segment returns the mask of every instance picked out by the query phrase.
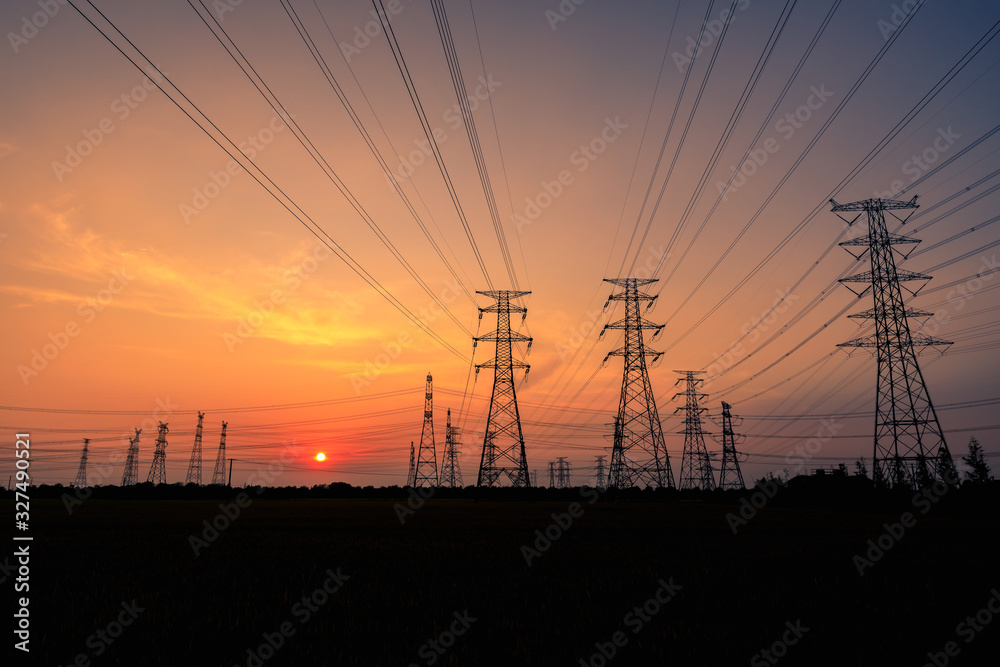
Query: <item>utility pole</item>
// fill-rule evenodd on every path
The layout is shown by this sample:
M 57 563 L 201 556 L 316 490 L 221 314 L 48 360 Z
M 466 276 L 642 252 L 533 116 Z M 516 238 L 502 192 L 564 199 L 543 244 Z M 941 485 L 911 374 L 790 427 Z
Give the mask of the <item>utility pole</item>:
M 435 439 L 433 425 L 433 388 L 432 377 L 429 372 L 426 377 L 426 385 L 424 415 L 420 443 L 417 452 L 416 466 L 414 476 L 414 487 L 420 487 L 425 486 L 436 487 L 440 485 L 436 455 Z
M 130 486 L 138 484 L 138 444 L 141 432 L 141 429 L 136 428 L 134 438 L 130 439 L 126 462 L 121 483 L 122 486 Z
M 226 448 L 226 440 L 227 422 L 223 421 L 221 428 L 220 444 L 213 472 L 212 481 L 212 485 L 221 485 L 225 484 L 225 470 Z
M 869 254 L 871 270 L 839 280 L 860 297 L 871 289 L 874 303 L 873 308 L 848 316 L 852 318 L 874 320 L 874 335 L 853 339 L 838 346 L 875 349 L 878 369 L 876 392 L 873 474 L 875 485 L 884 488 L 899 486 L 926 487 L 938 480 L 953 484 L 954 464 L 917 360 L 916 347 L 947 346 L 953 343 L 910 331 L 908 317 L 928 317 L 933 314 L 905 307 L 901 289 L 904 282 L 919 282 L 923 287 L 930 276 L 896 268 L 895 252 L 905 259 L 919 241 L 889 232 L 885 221 L 885 211 L 904 224 L 918 206 L 915 197 L 909 201 L 870 199 L 841 205 L 831 199 L 832 211 L 850 226 L 863 215 L 867 217 L 868 235 L 839 244 L 857 259 Z M 896 214 L 896 210 L 911 210 L 904 218 Z M 851 220 L 843 216 L 841 212 L 857 213 Z M 906 246 L 910 249 L 904 254 L 893 246 Z M 851 284 L 866 285 L 861 291 L 852 288 Z M 913 296 L 920 291 L 906 288 Z
M 674 480 L 656 404 L 649 377 L 646 358 L 653 357 L 654 363 L 663 355 L 644 344 L 643 330 L 652 330 L 654 339 L 664 328 L 641 317 L 640 302 L 647 302 L 647 311 L 658 297 L 640 291 L 640 287 L 654 283 L 656 279 L 623 278 L 603 280 L 623 288 L 621 292 L 609 296 L 604 309 L 613 301 L 622 301 L 625 305 L 625 317 L 619 321 L 605 325 L 600 334 L 600 340 L 608 329 L 623 330 L 624 345 L 608 353 L 602 363 L 606 363 L 611 356 L 621 356 L 625 359 L 618 415 L 615 420 L 614 441 L 611 460 L 609 487 L 622 489 L 635 486 L 674 487 Z
M 168 424 L 163 422 L 159 422 L 158 427 L 158 435 L 156 440 L 153 461 L 147 477 L 147 482 L 151 482 L 154 484 L 166 484 L 165 467 L 165 449 L 167 445 L 166 436 L 168 429 Z
M 229 474 L 228 479 L 227 486 L 231 488 L 232 486 L 231 480 L 232 478 L 232 471 L 234 458 L 229 458 Z
M 477 291 L 477 293 L 494 299 L 496 303 L 486 308 L 478 308 L 480 321 L 485 312 L 498 314 L 496 331 L 474 339 L 474 345 L 481 341 L 495 342 L 496 349 L 494 358 L 488 362 L 475 365 L 477 377 L 481 368 L 495 368 L 493 388 L 486 428 L 477 486 L 498 486 L 502 477 L 515 487 L 529 487 L 530 481 L 526 459 L 524 439 L 518 409 L 513 374 L 513 368 L 524 368 L 526 375 L 531 366 L 512 357 L 512 344 L 516 342 L 527 342 L 527 353 L 531 346 L 532 338 L 510 329 L 510 313 L 522 313 L 522 323 L 527 315 L 527 308 L 511 305 L 510 301 L 527 295 L 530 291 Z
M 198 414 L 194 443 L 185 482 L 187 484 L 192 483 L 200 486 L 202 475 L 202 449 L 203 419 L 205 414 L 199 411 Z
M 715 484 L 711 462 L 704 440 L 701 415 L 707 409 L 700 406 L 700 402 L 707 396 L 697 391 L 697 387 L 704 379 L 694 377 L 705 371 L 674 371 L 684 376 L 675 383 L 686 382 L 685 391 L 675 394 L 675 398 L 679 396 L 685 397 L 685 405 L 674 410 L 685 412 L 683 435 L 685 435 L 679 489 L 691 489 L 714 490 Z
M 79 467 L 73 486 L 80 488 L 87 488 L 87 463 L 90 438 L 83 438 L 84 445 L 81 455 Z
M 742 423 L 742 418 L 731 416 L 731 405 L 723 400 L 722 404 L 721 425 L 722 430 L 721 441 L 723 452 L 718 487 L 724 490 L 745 490 L 745 484 L 739 464 L 739 456 L 736 449 L 736 441 L 742 442 L 744 436 L 735 434 L 733 429 L 734 419 L 737 426 Z

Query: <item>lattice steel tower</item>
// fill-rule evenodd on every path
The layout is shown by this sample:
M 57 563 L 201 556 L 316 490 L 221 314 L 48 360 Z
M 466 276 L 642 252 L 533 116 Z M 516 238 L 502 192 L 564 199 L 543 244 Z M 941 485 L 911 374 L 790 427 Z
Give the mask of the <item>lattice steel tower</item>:
M 623 278 L 603 280 L 623 288 L 623 291 L 609 296 L 605 308 L 613 301 L 623 301 L 625 305 L 625 318 L 605 326 L 600 333 L 599 340 L 609 328 L 624 330 L 624 346 L 606 354 L 603 364 L 612 356 L 624 356 L 624 368 L 619 410 L 615 421 L 613 445 L 608 486 L 612 488 L 629 488 L 635 486 L 654 486 L 674 488 L 674 479 L 646 363 L 646 357 L 653 357 L 654 364 L 663 354 L 646 346 L 643 339 L 643 330 L 654 330 L 654 339 L 664 327 L 641 318 L 640 303 L 646 301 L 649 309 L 657 297 L 640 291 L 640 287 L 653 283 L 656 279 Z
M 679 396 L 685 397 L 685 406 L 676 408 L 675 412 L 683 410 L 685 414 L 684 421 L 684 430 L 679 432 L 685 435 L 679 485 L 679 489 L 693 489 L 712 490 L 716 487 L 710 458 L 704 440 L 701 415 L 706 409 L 699 404 L 707 395 L 697 391 L 697 387 L 704 380 L 695 376 L 705 371 L 674 371 L 683 375 L 675 384 L 686 382 L 685 391 L 675 394 L 675 398 Z
M 155 484 L 161 484 L 166 483 L 165 466 L 165 449 L 167 445 L 166 436 L 168 429 L 168 424 L 163 422 L 159 422 L 158 429 L 158 434 L 155 443 L 154 457 L 147 478 L 147 482 L 151 482 Z
M 130 438 L 126 461 L 121 484 L 123 486 L 129 486 L 138 484 L 138 444 L 140 437 L 141 429 L 136 428 L 134 438 Z
M 198 414 L 194 443 L 188 468 L 185 483 L 193 483 L 197 485 L 201 485 L 202 471 L 202 446 L 203 424 L 204 413 L 199 411 Z
M 953 344 L 923 334 L 911 333 L 908 322 L 909 317 L 929 317 L 932 313 L 906 308 L 903 302 L 901 283 L 921 280 L 922 287 L 931 277 L 896 268 L 894 250 L 905 259 L 908 254 L 893 248 L 905 244 L 912 249 L 920 241 L 889 232 L 885 220 L 885 210 L 903 225 L 917 207 L 916 197 L 909 201 L 871 199 L 841 205 L 831 199 L 832 210 L 850 226 L 863 215 L 867 215 L 869 235 L 841 243 L 857 260 L 869 254 L 871 270 L 839 280 L 850 288 L 850 283 L 868 283 L 862 291 L 853 290 L 859 297 L 871 289 L 875 307 L 848 317 L 874 320 L 875 334 L 840 343 L 840 347 L 875 348 L 878 373 L 876 393 L 873 476 L 876 485 L 882 487 L 905 485 L 915 488 L 943 479 L 944 472 L 955 468 L 917 360 L 915 348 Z M 858 212 L 850 221 L 839 213 L 842 212 Z M 910 209 L 910 213 L 902 218 L 892 211 Z M 913 295 L 920 291 L 907 289 Z
M 414 487 L 429 486 L 434 487 L 439 486 L 438 468 L 436 457 L 436 450 L 433 423 L 433 390 L 432 377 L 429 372 L 426 378 L 425 407 L 420 444 L 418 449 L 414 474 Z
M 715 436 L 722 446 L 723 454 L 719 477 L 718 488 L 725 490 L 742 490 L 746 489 L 739 463 L 739 455 L 736 449 L 737 441 L 742 442 L 744 435 L 735 434 L 733 428 L 734 423 L 739 426 L 742 422 L 742 418 L 731 416 L 731 405 L 723 401 L 721 418 L 717 423 L 722 428 L 721 438 Z
M 571 488 L 571 477 L 570 464 L 566 461 L 565 457 L 557 457 L 556 470 L 556 488 Z
M 607 485 L 606 479 L 605 458 L 604 454 L 596 456 L 595 471 L 595 488 L 600 489 L 605 489 Z
M 407 476 L 407 486 L 412 487 L 414 486 L 415 465 L 415 452 L 414 441 L 411 440 L 409 466 Z
M 226 481 L 225 471 L 226 451 L 226 438 L 227 422 L 222 421 L 220 444 L 213 472 L 212 481 L 212 485 L 225 485 Z
M 73 486 L 80 488 L 84 488 L 87 487 L 87 465 L 89 445 L 90 439 L 84 438 L 83 440 L 84 444 L 81 455 L 79 467 Z
M 458 457 L 461 444 L 458 437 L 459 429 L 451 425 L 450 408 L 447 413 L 445 448 L 442 461 L 441 476 L 441 485 L 454 488 L 462 488 L 464 485 Z
M 478 308 L 480 321 L 484 312 L 497 313 L 497 326 L 494 332 L 474 338 L 474 346 L 480 341 L 493 341 L 496 347 L 495 356 L 491 361 L 475 365 L 477 377 L 481 368 L 495 368 L 494 380 L 477 485 L 491 487 L 504 478 L 514 487 L 530 487 L 530 481 L 526 459 L 524 440 L 516 397 L 513 375 L 513 368 L 524 368 L 526 374 L 531 366 L 512 357 L 512 343 L 525 341 L 529 352 L 532 338 L 518 332 L 512 332 L 510 325 L 510 313 L 522 313 L 522 321 L 526 318 L 527 308 L 511 305 L 510 300 L 530 294 L 530 291 L 477 291 L 477 293 L 495 299 L 496 303 L 486 308 Z

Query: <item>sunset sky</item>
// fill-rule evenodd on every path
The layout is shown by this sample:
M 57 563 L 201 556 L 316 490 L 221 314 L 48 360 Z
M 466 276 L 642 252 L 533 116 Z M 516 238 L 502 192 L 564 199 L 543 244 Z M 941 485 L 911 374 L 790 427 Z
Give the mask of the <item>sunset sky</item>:
M 184 481 L 198 411 L 205 411 L 204 478 L 210 479 L 223 420 L 237 485 L 273 461 L 285 461 L 273 484 L 403 484 L 412 441 L 420 439 L 425 375 L 433 374 L 438 454 L 443 448 L 446 409 L 462 429 L 464 482 L 475 484 L 493 375 L 471 370 L 494 351 L 470 340 L 496 326 L 477 290 L 524 288 L 532 370 L 518 386 L 529 470 L 543 474 L 558 455 L 572 462 L 574 483 L 591 482 L 595 455 L 609 455 L 623 361 L 603 356 L 621 344 L 614 331 L 597 341 L 602 326 L 623 316 L 621 308 L 602 311 L 614 277 L 656 277 L 657 304 L 643 316 L 667 326 L 650 346 L 665 353 L 650 373 L 676 476 L 682 451 L 675 370 L 706 370 L 706 405 L 714 415 L 724 399 L 744 421 L 747 483 L 769 471 L 796 470 L 796 449 L 815 437 L 821 446 L 801 470 L 871 457 L 876 371 L 872 355 L 835 346 L 865 333 L 846 315 L 872 307 L 835 281 L 868 268 L 835 244 L 865 231 L 846 227 L 826 202 L 919 195 L 920 208 L 901 231 L 923 240 L 901 267 L 934 275 L 911 305 L 938 313 L 922 331 L 956 344 L 920 356 L 925 378 L 956 459 L 974 434 L 991 454 L 998 452 L 999 273 L 1000 133 L 995 133 L 1000 84 L 999 6 L 994 2 L 927 2 L 908 15 L 899 2 L 585 2 L 539 0 L 444 2 L 502 230 L 495 230 L 429 2 L 386 2 L 396 40 L 469 226 L 467 232 L 433 157 L 399 68 L 370 3 L 312 0 L 277 2 L 94 2 L 121 35 L 87 2 L 73 2 L 147 72 L 143 74 L 69 4 L 16 0 L 0 5 L 5 44 L 0 49 L 0 299 L 5 315 L 1 393 L 4 439 L 30 432 L 35 482 L 72 482 L 83 438 L 91 437 L 90 476 L 97 483 L 120 483 L 128 432 L 141 426 L 139 480 L 149 471 L 158 419 L 168 422 L 167 481 Z M 289 128 L 208 27 L 224 31 L 299 127 Z M 397 305 L 389 301 L 316 238 L 278 199 L 299 206 Z M 208 136 L 234 143 L 272 181 L 278 200 Z M 357 118 L 407 198 L 395 190 L 351 116 Z M 209 134 L 149 81 L 157 79 Z M 327 77 L 303 40 L 300 29 L 329 69 Z M 164 82 L 136 47 L 184 94 Z M 13 471 L 13 443 L 1 457 Z

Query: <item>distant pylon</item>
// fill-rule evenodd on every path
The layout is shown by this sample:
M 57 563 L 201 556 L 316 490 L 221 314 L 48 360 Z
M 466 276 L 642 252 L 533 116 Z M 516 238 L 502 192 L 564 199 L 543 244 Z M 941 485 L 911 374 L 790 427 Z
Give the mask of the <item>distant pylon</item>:
M 596 456 L 595 471 L 595 488 L 604 490 L 606 487 L 605 454 Z
M 911 249 L 920 241 L 888 232 L 884 211 L 904 224 L 913 212 L 901 218 L 891 211 L 917 208 L 916 197 L 909 201 L 870 199 L 841 205 L 831 199 L 832 210 L 850 226 L 863 215 L 867 216 L 868 236 L 840 243 L 858 260 L 868 253 L 872 270 L 839 280 L 850 288 L 850 283 L 867 284 L 858 296 L 872 289 L 874 307 L 848 317 L 874 320 L 874 335 L 840 343 L 840 347 L 875 348 L 878 371 L 877 375 L 873 468 L 873 480 L 878 487 L 908 486 L 914 488 L 927 486 L 936 481 L 955 482 L 945 478 L 955 467 L 918 363 L 915 348 L 953 344 L 923 334 L 911 333 L 908 322 L 909 317 L 929 317 L 932 313 L 906 308 L 903 302 L 901 282 L 920 281 L 923 286 L 931 277 L 897 268 L 893 246 L 906 245 Z M 849 221 L 840 212 L 857 212 Z M 909 254 L 898 251 L 904 259 Z M 914 295 L 920 290 L 906 290 Z
M 571 488 L 571 477 L 570 464 L 566 461 L 565 457 L 557 457 L 556 472 L 556 488 Z
M 121 486 L 130 486 L 138 484 L 138 444 L 140 437 L 141 429 L 136 428 L 134 438 L 130 439 L 125 466 Z
M 424 415 L 420 443 L 417 452 L 416 465 L 414 475 L 414 487 L 430 486 L 435 487 L 440 485 L 439 481 L 434 431 L 433 426 L 433 392 L 432 375 L 428 373 L 426 379 L 426 385 Z
M 497 301 L 493 306 L 478 309 L 480 321 L 484 312 L 497 313 L 496 331 L 474 339 L 474 346 L 480 341 L 495 342 L 496 349 L 494 358 L 488 362 L 475 365 L 477 377 L 481 368 L 495 368 L 494 380 L 477 485 L 491 487 L 498 484 L 503 476 L 513 487 L 527 487 L 531 485 L 527 466 L 524 440 L 517 403 L 513 375 L 513 368 L 524 368 L 526 375 L 531 366 L 512 357 L 512 346 L 513 342 L 526 342 L 528 352 L 531 346 L 532 338 L 510 329 L 510 313 L 522 313 L 522 322 L 526 316 L 527 308 L 511 305 L 510 300 L 530 294 L 530 291 L 476 291 Z
M 447 414 L 445 449 L 443 455 L 441 473 L 441 485 L 453 488 L 462 488 L 464 485 L 458 457 L 461 444 L 458 438 L 459 428 L 451 426 L 450 409 L 448 409 Z
M 614 428 L 614 444 L 611 458 L 609 488 L 627 488 L 638 486 L 674 487 L 674 480 L 645 358 L 652 356 L 655 362 L 662 354 L 646 346 L 643 339 L 643 329 L 655 331 L 653 339 L 664 327 L 641 318 L 640 301 L 648 301 L 647 310 L 657 297 L 640 291 L 639 287 L 654 283 L 656 279 L 623 278 L 603 280 L 621 287 L 623 291 L 609 296 L 605 308 L 613 301 L 623 301 L 625 305 L 625 318 L 604 326 L 598 339 L 609 329 L 623 329 L 624 346 L 606 354 L 605 363 L 612 356 L 621 356 L 625 359 L 619 409 Z
M 186 477 L 185 483 L 192 483 L 197 485 L 201 485 L 202 473 L 202 449 L 203 419 L 205 414 L 199 411 L 193 447 Z
M 87 465 L 89 445 L 90 439 L 84 438 L 84 444 L 81 455 L 79 467 L 73 486 L 80 488 L 84 488 L 87 487 Z
M 548 464 L 549 468 L 549 488 L 555 488 L 556 484 L 555 467 L 555 462 L 551 460 Z
M 697 387 L 703 380 L 694 376 L 705 371 L 674 371 L 683 375 L 675 384 L 686 382 L 685 392 L 678 392 L 675 396 L 684 396 L 686 400 L 685 406 L 679 407 L 675 411 L 685 411 L 684 430 L 680 432 L 685 435 L 679 485 L 678 489 L 691 489 L 714 490 L 715 484 L 712 467 L 704 440 L 701 415 L 706 409 L 700 406 L 700 401 L 707 396 L 698 392 Z
M 167 445 L 166 436 L 168 429 L 168 424 L 163 422 L 159 422 L 158 429 L 158 434 L 155 443 L 155 447 L 153 459 L 146 481 L 155 484 L 161 484 L 166 483 L 165 466 L 165 449 Z
M 212 485 L 226 485 L 225 465 L 226 455 L 226 438 L 227 422 L 223 421 L 222 423 L 219 449 L 213 472 L 212 481 Z
M 415 471 L 415 452 L 414 441 L 411 440 L 409 465 L 406 485 L 410 487 L 414 487 Z
M 731 414 L 731 405 L 723 401 L 720 425 L 722 429 L 721 441 L 723 452 L 718 485 L 721 490 L 742 490 L 746 489 L 739 463 L 739 456 L 736 449 L 736 441 L 742 442 L 744 436 L 735 434 L 733 429 L 734 419 Z M 737 426 L 742 422 L 742 418 L 737 417 L 735 422 Z

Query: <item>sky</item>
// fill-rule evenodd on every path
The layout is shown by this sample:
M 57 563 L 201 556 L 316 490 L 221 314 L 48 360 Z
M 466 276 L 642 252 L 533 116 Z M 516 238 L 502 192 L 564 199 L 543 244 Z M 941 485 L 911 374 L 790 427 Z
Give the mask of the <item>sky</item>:
M 199 411 L 204 412 L 203 479 L 211 477 L 224 421 L 234 484 L 403 484 L 412 441 L 420 441 L 425 376 L 433 375 L 435 439 L 440 459 L 447 411 L 461 431 L 464 482 L 475 484 L 493 378 L 489 344 L 471 345 L 497 325 L 482 290 L 521 289 L 528 316 L 512 319 L 534 342 L 516 354 L 532 368 L 516 382 L 529 468 L 544 484 L 549 462 L 566 456 L 576 483 L 592 482 L 595 456 L 608 456 L 623 375 L 617 333 L 597 334 L 623 310 L 605 306 L 615 277 L 658 278 L 646 289 L 659 297 L 643 316 L 665 328 L 649 346 L 664 353 L 649 370 L 675 476 L 683 450 L 676 370 L 702 370 L 709 417 L 726 401 L 739 417 L 747 482 L 772 472 L 796 473 L 871 456 L 876 367 L 870 352 L 835 347 L 866 332 L 846 315 L 872 307 L 836 280 L 867 269 L 836 244 L 865 234 L 864 218 L 848 227 L 826 202 L 919 196 L 915 215 L 898 231 L 923 240 L 899 267 L 934 276 L 910 303 L 937 314 L 912 328 L 955 344 L 921 354 L 922 371 L 953 454 L 963 454 L 972 435 L 997 454 L 995 407 L 1000 340 L 996 218 L 1000 139 L 995 130 L 1000 54 L 996 3 L 790 2 L 453 2 L 443 2 L 474 132 L 467 131 L 431 5 L 404 0 L 385 4 L 403 69 L 369 3 L 352 1 L 74 2 L 97 27 L 63 2 L 14 0 L 0 6 L 5 43 L 0 50 L 0 302 L 5 313 L 1 394 L 4 440 L 31 433 L 34 481 L 69 484 L 76 475 L 83 438 L 90 438 L 90 482 L 118 484 L 131 429 L 141 428 L 139 478 L 147 477 L 159 420 L 168 423 L 167 481 L 185 481 Z M 242 69 L 217 36 L 253 68 Z M 0 458 L 13 472 L 13 445 Z M 437 142 L 440 168 L 424 132 Z

